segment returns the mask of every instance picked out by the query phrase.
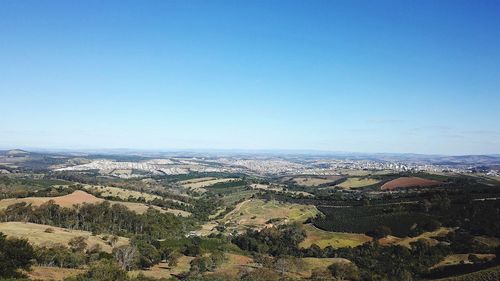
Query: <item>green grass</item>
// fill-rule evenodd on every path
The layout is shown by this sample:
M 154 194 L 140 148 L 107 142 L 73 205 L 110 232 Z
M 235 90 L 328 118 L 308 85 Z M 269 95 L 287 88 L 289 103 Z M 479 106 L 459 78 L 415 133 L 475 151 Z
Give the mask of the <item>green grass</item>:
M 336 186 L 347 189 L 356 188 L 358 188 L 368 186 L 376 184 L 380 182 L 379 180 L 369 178 L 349 177 L 348 179 L 341 183 Z
M 334 248 L 351 247 L 355 247 L 364 243 L 371 240 L 371 238 L 363 234 L 352 233 L 334 232 L 325 231 L 317 228 L 310 224 L 307 224 L 302 227 L 306 231 L 307 237 L 303 242 L 299 244 L 299 247 L 306 248 L 310 247 L 313 244 L 315 244 L 322 248 L 324 248 L 328 246 L 332 246 Z
M 227 214 L 220 222 L 227 224 L 232 228 L 243 230 L 247 228 L 261 228 L 265 227 L 270 219 L 281 219 L 280 222 L 285 222 L 289 223 L 298 222 L 303 222 L 309 218 L 317 215 L 318 211 L 313 205 L 306 205 L 286 203 L 281 203 L 277 201 L 266 201 L 258 199 L 250 199 L 237 205 L 235 209 Z
M 252 190 L 239 190 L 238 192 L 234 192 L 223 197 L 222 200 L 226 206 L 235 204 L 235 203 L 244 199 L 248 199 L 249 198 L 253 195 L 259 192 L 260 191 Z

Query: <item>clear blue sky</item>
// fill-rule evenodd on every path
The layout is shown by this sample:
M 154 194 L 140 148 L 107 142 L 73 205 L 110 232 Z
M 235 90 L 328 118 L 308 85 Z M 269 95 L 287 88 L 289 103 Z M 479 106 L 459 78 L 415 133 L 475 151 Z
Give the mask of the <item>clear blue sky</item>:
M 284 149 L 307 149 L 367 152 L 403 152 L 457 154 L 500 153 L 500 1 L 423 1 L 291 1 L 287 0 L 237 1 L 46 1 L 0 0 L 0 148 L 126 148 L 169 149 L 173 148 Z

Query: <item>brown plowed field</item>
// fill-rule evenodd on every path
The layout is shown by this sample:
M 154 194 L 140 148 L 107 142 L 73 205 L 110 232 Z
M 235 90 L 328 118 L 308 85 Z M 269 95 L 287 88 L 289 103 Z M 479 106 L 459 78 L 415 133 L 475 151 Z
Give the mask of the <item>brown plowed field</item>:
M 416 177 L 402 177 L 395 179 L 388 182 L 382 185 L 381 189 L 384 190 L 394 190 L 399 188 L 422 187 L 426 187 L 437 186 L 442 184 L 442 182 L 434 180 L 427 179 Z

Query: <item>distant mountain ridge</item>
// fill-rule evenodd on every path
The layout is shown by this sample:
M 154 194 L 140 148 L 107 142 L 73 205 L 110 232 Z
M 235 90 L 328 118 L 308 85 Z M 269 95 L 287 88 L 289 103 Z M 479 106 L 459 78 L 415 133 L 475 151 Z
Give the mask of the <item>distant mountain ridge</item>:
M 121 156 L 135 156 L 147 158 L 154 158 L 188 156 L 193 157 L 199 156 L 220 157 L 243 157 L 241 158 L 264 157 L 293 158 L 298 157 L 311 158 L 341 159 L 383 161 L 424 162 L 431 164 L 444 165 L 500 165 L 500 154 L 482 155 L 441 155 L 406 153 L 371 153 L 349 152 L 338 152 L 307 150 L 217 150 L 203 150 L 199 149 L 185 150 L 172 150 L 168 151 L 152 150 L 116 149 L 76 150 L 38 150 L 30 151 L 22 149 L 11 149 L 9 150 L 0 150 L 0 156 L 9 157 L 37 157 L 44 156 L 48 157 L 63 156 L 69 157 L 82 156 L 94 157 Z

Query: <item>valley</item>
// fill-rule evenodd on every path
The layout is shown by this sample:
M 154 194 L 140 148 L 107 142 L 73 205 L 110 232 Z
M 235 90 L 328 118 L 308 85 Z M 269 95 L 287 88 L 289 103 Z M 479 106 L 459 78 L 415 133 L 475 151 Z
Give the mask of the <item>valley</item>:
M 112 270 L 138 280 L 200 280 L 260 280 L 258 276 L 265 276 L 265 280 L 341 280 L 370 280 L 374 273 L 388 280 L 396 280 L 411 275 L 414 280 L 431 280 L 471 274 L 490 276 L 497 266 L 500 236 L 499 215 L 500 182 L 488 175 L 492 171 L 470 172 L 453 170 L 436 172 L 383 165 L 372 169 L 324 164 L 337 162 L 327 156 L 319 161 L 296 157 L 240 160 L 241 156 L 218 158 L 209 155 L 201 156 L 152 158 L 146 155 L 108 156 L 78 155 L 46 154 L 40 164 L 40 153 L 7 151 L 0 154 L 5 172 L 0 178 L 0 231 L 8 241 L 26 241 L 32 252 L 27 278 L 44 280 L 68 280 L 96 270 Z

